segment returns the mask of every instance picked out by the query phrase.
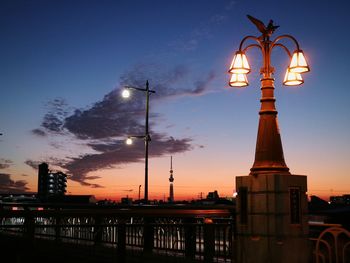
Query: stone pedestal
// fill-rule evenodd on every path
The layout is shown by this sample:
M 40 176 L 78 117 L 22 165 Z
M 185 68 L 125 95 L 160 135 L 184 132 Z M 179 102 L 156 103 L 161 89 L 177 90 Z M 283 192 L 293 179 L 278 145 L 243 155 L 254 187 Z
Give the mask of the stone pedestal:
M 309 254 L 308 243 L 307 199 L 306 193 L 307 189 L 307 181 L 306 176 L 269 173 L 263 174 L 236 177 L 237 201 L 237 244 L 236 248 L 237 262 L 242 263 L 307 263 Z

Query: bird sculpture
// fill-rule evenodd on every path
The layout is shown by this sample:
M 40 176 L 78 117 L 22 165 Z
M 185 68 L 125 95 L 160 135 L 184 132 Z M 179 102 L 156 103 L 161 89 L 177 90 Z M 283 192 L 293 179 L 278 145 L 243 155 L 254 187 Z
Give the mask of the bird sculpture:
M 261 32 L 264 39 L 267 38 L 269 38 L 272 34 L 279 26 L 277 26 L 273 25 L 273 20 L 270 20 L 267 26 L 265 26 L 263 22 L 258 19 L 255 18 L 249 15 L 247 15 L 247 16 L 251 22 L 255 24 L 259 31 Z

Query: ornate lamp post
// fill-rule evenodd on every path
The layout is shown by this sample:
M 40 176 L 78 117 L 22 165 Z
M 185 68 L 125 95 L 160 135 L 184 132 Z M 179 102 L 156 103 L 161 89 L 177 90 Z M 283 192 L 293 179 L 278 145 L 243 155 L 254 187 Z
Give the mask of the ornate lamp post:
M 260 70 L 261 78 L 261 104 L 255 156 L 255 160 L 248 176 L 236 176 L 237 204 L 236 208 L 237 218 L 237 263 L 281 263 L 308 263 L 308 243 L 307 199 L 306 195 L 307 187 L 306 175 L 291 175 L 284 159 L 275 103 L 274 90 L 274 68 L 271 64 L 271 52 L 276 47 L 282 48 L 291 59 L 282 84 L 289 86 L 303 84 L 302 74 L 309 71 L 309 67 L 296 39 L 290 35 L 281 35 L 271 40 L 271 36 L 278 27 L 273 25 L 272 19 L 267 26 L 257 19 L 247 16 L 261 32 L 261 36 L 246 36 L 242 40 L 230 66 L 229 73 L 232 74 L 229 85 L 233 87 L 244 87 L 248 85 L 247 75 L 251 70 L 245 53 L 252 48 L 258 48 L 262 52 L 263 64 Z M 280 41 L 289 40 L 296 46 L 293 53 Z M 251 44 L 245 44 L 250 40 L 255 42 Z
M 278 26 L 274 26 L 271 19 L 267 27 L 260 21 L 248 15 L 248 17 L 258 28 L 262 35 L 258 37 L 254 36 L 248 36 L 244 37 L 239 46 L 239 50 L 235 54 L 229 71 L 232 75 L 230 80 L 229 85 L 233 87 L 244 87 L 248 85 L 248 81 L 246 76 L 250 71 L 250 67 L 245 53 L 252 48 L 257 48 L 261 50 L 263 60 L 263 64 L 260 70 L 261 77 L 261 88 L 262 94 L 258 133 L 256 147 L 255 160 L 250 174 L 277 172 L 282 173 L 289 174 L 289 169 L 285 163 L 277 118 L 277 113 L 275 105 L 274 88 L 274 80 L 273 75 L 275 70 L 271 63 L 271 52 L 276 47 L 282 48 L 288 55 L 291 59 L 290 64 L 286 71 L 283 84 L 289 86 L 301 85 L 303 81 L 301 74 L 310 70 L 303 53 L 296 39 L 290 35 L 281 35 L 272 40 L 270 38 Z M 286 46 L 279 42 L 285 39 L 291 40 L 295 46 L 293 55 Z M 248 40 L 254 40 L 254 44 L 245 45 Z
M 140 138 L 144 139 L 145 143 L 145 177 L 144 196 L 144 200 L 147 204 L 148 200 L 148 151 L 149 143 L 151 139 L 149 132 L 149 97 L 151 93 L 155 93 L 155 91 L 149 89 L 149 83 L 147 79 L 146 84 L 146 88 L 144 89 L 135 87 L 127 86 L 122 92 L 122 96 L 127 99 L 130 95 L 130 90 L 136 90 L 141 91 L 146 93 L 146 105 L 145 126 L 145 133 L 144 135 L 128 136 L 126 142 L 128 145 L 132 144 L 132 138 Z

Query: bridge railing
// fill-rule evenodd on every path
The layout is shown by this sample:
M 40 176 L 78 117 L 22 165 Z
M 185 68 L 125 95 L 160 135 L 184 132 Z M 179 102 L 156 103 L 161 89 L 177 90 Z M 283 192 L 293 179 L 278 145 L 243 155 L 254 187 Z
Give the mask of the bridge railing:
M 315 232 L 310 231 L 310 239 L 312 250 L 312 263 L 346 263 L 350 262 L 350 232 L 344 228 L 339 224 L 325 224 L 310 224 L 310 229 Z
M 45 239 L 58 242 L 71 243 L 94 246 L 103 246 L 117 249 L 119 256 L 124 257 L 129 254 L 138 255 L 159 255 L 190 259 L 208 262 L 234 262 L 234 235 L 235 231 L 233 207 L 228 206 L 219 208 L 202 207 L 190 208 L 174 208 L 146 207 L 97 209 L 69 209 L 23 210 L 0 210 L 0 235 L 12 235 L 30 239 Z
M 42 211 L 32 210 L 28 207 L 24 210 L 12 210 L 0 209 L 0 236 L 13 236 L 30 240 L 35 239 L 48 240 L 56 242 L 71 243 L 93 247 L 100 246 L 117 250 L 118 257 L 122 258 L 129 255 L 141 256 L 148 255 L 157 255 L 208 262 L 235 262 L 235 222 L 234 207 L 226 206 L 221 208 L 213 207 L 175 207 L 169 208 L 155 207 L 101 208 L 92 207 L 63 209 L 62 207 L 48 207 Z M 310 224 L 310 262 L 315 263 L 327 262 L 344 263 L 350 262 L 350 232 L 337 224 Z

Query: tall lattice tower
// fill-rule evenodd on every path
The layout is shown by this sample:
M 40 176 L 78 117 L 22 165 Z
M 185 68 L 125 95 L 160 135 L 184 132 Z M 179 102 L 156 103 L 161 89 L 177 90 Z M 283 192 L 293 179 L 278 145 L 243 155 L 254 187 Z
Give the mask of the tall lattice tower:
M 174 194 L 173 183 L 174 179 L 173 176 L 172 161 L 172 157 L 171 155 L 170 170 L 170 175 L 169 180 L 170 184 L 169 193 L 169 197 L 168 199 L 169 203 L 173 203 L 174 201 Z

